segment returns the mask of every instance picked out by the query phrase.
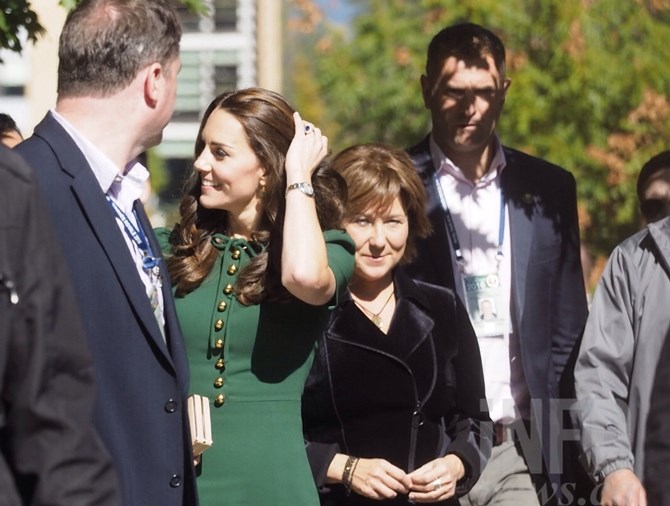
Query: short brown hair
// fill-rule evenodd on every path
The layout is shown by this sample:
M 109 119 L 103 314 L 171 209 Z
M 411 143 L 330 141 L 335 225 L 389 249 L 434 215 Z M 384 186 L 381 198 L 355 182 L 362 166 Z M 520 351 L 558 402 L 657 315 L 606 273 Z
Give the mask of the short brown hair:
M 370 208 L 389 209 L 396 197 L 398 197 L 408 217 L 409 235 L 405 252 L 402 261 L 406 262 L 412 259 L 416 253 L 415 238 L 425 238 L 431 233 L 431 226 L 426 213 L 427 196 L 422 183 L 407 153 L 397 148 L 385 144 L 372 143 L 352 146 L 339 153 L 332 161 L 331 167 L 343 177 L 347 185 L 347 202 L 344 215 L 344 221 L 349 222 Z
M 84 95 L 107 96 L 119 91 L 130 84 L 140 70 L 155 61 L 165 65 L 178 56 L 181 36 L 181 27 L 175 10 L 167 0 L 84 0 L 68 14 L 59 42 L 58 93 L 63 96 L 80 96 Z

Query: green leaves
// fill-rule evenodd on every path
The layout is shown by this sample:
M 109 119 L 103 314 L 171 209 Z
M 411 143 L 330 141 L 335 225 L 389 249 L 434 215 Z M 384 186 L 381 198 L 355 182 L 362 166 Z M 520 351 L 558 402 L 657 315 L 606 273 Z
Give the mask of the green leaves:
M 0 7 L 0 48 L 21 53 L 23 49 L 22 41 L 20 35 L 25 32 L 28 40 L 34 42 L 44 33 L 44 29 L 39 22 L 36 12 L 32 9 L 28 0 L 2 0 L 2 7 Z M 180 0 L 180 3 L 186 6 L 194 13 L 205 13 L 207 9 L 203 0 Z M 59 4 L 68 11 L 73 8 L 82 0 L 59 0 Z
M 25 30 L 28 40 L 35 41 L 44 31 L 38 20 L 36 13 L 31 9 L 27 0 L 4 0 L 0 12 L 0 49 L 7 49 L 12 51 L 21 52 L 23 48 L 21 39 L 19 36 L 21 28 Z
M 614 245 L 640 227 L 635 190 L 638 171 L 646 160 L 666 148 L 670 133 L 670 67 L 662 62 L 670 43 L 670 7 L 668 2 L 648 2 L 624 0 L 505 0 L 356 0 L 360 13 L 349 28 L 322 23 L 315 32 L 300 39 L 300 71 L 293 74 L 297 107 L 314 110 L 314 119 L 329 136 L 334 151 L 359 142 L 384 141 L 403 147 L 415 143 L 430 130 L 429 114 L 422 105 L 419 78 L 423 71 L 426 47 L 434 34 L 446 25 L 465 20 L 477 22 L 499 34 L 507 46 L 508 74 L 512 81 L 498 129 L 502 142 L 554 162 L 571 171 L 577 179 L 583 240 L 599 255 L 608 255 Z M 307 82 L 311 90 L 307 97 L 300 92 Z

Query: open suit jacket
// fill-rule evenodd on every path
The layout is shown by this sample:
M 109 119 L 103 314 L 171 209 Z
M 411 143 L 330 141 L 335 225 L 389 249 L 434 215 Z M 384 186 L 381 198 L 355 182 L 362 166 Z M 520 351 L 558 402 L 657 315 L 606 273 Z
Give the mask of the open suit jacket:
M 503 146 L 507 164 L 502 174 L 501 184 L 509 216 L 511 248 L 511 309 L 515 328 L 520 344 L 523 372 L 531 397 L 531 413 L 534 436 L 540 436 L 541 458 L 526 445 L 524 455 L 532 474 L 544 473 L 556 489 L 547 492 L 548 497 L 558 491 L 563 464 L 561 456 L 562 438 L 569 436 L 561 430 L 567 403 L 549 401 L 571 394 L 558 391 L 561 380 L 572 383 L 572 369 L 566 366 L 573 358 L 587 315 L 587 305 L 581 265 L 575 182 L 571 174 L 556 165 Z M 451 257 L 453 250 L 449 241 L 444 213 L 435 183 L 435 169 L 430 152 L 428 136 L 422 142 L 408 150 L 428 194 L 428 214 L 434 230 L 432 235 L 417 244 L 418 256 L 408 269 L 411 274 L 424 281 L 455 289 Z
M 466 477 L 459 482 L 456 492 L 459 496 L 468 491 L 477 480 L 491 452 L 492 430 L 486 407 L 480 400 L 485 394 L 478 343 L 464 307 L 451 290 L 413 280 L 397 269 L 394 276 L 397 304 L 388 334 L 381 332 L 357 307 L 349 296 L 333 311 L 328 327 L 318 341 L 317 353 L 303 393 L 303 425 L 310 465 L 320 492 L 321 504 L 329 506 L 382 504 L 353 493 L 347 496 L 342 485 L 324 486 L 328 467 L 337 452 L 368 458 L 383 458 L 409 473 L 434 459 L 452 452 L 462 460 L 466 469 Z M 394 500 L 385 500 L 383 504 L 408 504 L 406 495 Z M 438 504 L 458 504 L 456 497 Z
M 162 336 L 140 277 L 114 214 L 85 158 L 72 139 L 50 113 L 46 115 L 32 136 L 16 148 L 33 167 L 44 194 L 74 282 L 75 290 L 92 353 L 98 394 L 95 410 L 95 422 L 115 466 L 121 487 L 124 505 L 180 506 L 195 503 L 195 485 L 189 429 L 185 405 L 188 377 L 187 361 L 172 299 L 165 264 L 161 262 L 165 308 L 165 330 L 167 345 Z M 137 201 L 136 211 L 154 252 L 161 252 L 141 204 Z

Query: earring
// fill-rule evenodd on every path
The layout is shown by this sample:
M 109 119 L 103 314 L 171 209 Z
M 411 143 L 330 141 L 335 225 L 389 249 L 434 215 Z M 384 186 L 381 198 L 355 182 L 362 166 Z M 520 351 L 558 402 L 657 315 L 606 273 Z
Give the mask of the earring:
M 259 185 L 258 191 L 258 195 L 259 197 L 263 197 L 265 194 L 266 190 L 266 186 L 264 185 Z

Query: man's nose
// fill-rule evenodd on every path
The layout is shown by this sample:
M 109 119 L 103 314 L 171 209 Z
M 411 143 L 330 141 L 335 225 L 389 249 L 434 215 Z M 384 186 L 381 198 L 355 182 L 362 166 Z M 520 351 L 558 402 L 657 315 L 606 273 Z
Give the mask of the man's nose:
M 465 90 L 464 94 L 461 101 L 461 107 L 464 112 L 469 115 L 474 114 L 476 110 L 475 105 L 477 98 L 476 94 L 471 90 Z

